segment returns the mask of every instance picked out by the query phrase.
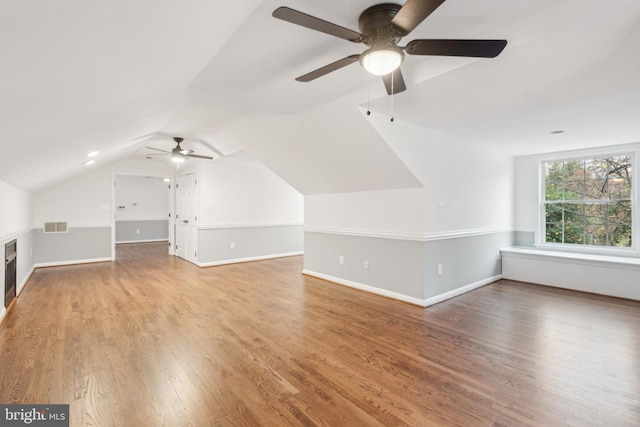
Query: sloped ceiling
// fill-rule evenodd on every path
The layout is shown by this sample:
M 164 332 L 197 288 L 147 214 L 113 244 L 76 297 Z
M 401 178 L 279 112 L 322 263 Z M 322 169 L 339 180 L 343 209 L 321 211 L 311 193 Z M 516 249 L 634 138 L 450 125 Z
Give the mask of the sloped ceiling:
M 85 153 L 98 149 L 101 153 L 95 167 L 128 158 L 145 159 L 147 144 L 168 150 L 172 145 L 168 138 L 142 139 L 149 134 L 176 135 L 205 142 L 195 149 L 207 151 L 207 146 L 227 155 L 241 149 L 261 159 L 303 193 L 338 192 L 415 186 L 417 182 L 368 124 L 362 108 L 397 117 L 465 143 L 490 146 L 512 155 L 640 141 L 640 56 L 636 54 L 640 39 L 640 3 L 636 0 L 485 0 L 447 0 L 404 41 L 419 38 L 505 38 L 510 42 L 501 56 L 493 60 L 407 56 L 402 70 L 409 90 L 389 100 L 380 81 L 368 77 L 357 63 L 310 83 L 297 83 L 294 78 L 333 61 L 362 51 L 364 47 L 271 18 L 271 12 L 282 4 L 355 30 L 359 13 L 379 1 L 361 0 L 296 1 L 286 0 L 215 2 L 202 0 L 170 1 L 138 0 L 99 2 L 76 0 L 26 0 L 0 3 L 0 130 L 0 180 L 34 192 L 62 180 L 86 172 Z M 553 130 L 567 130 L 563 135 L 550 135 Z

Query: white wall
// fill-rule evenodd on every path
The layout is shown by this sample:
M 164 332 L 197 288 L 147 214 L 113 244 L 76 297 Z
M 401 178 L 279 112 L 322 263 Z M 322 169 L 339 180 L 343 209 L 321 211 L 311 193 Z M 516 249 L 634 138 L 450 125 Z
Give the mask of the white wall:
M 497 256 L 501 247 L 510 246 L 513 239 L 514 164 L 511 156 L 476 146 L 472 141 L 457 141 L 436 132 L 404 122 L 400 118 L 391 123 L 388 117 L 375 114 L 365 116 L 367 123 L 380 134 L 388 146 L 417 180 L 416 184 L 399 189 L 380 189 L 372 191 L 310 195 L 305 195 L 305 273 L 424 306 L 435 303 L 491 282 L 500 277 L 500 266 Z
M 234 157 L 225 157 L 203 164 L 198 172 L 199 186 L 199 222 L 200 227 L 213 226 L 222 226 L 257 225 L 302 224 L 304 219 L 303 214 L 303 198 L 301 194 L 270 170 L 256 160 L 247 156 L 242 155 Z
M 509 229 L 513 226 L 514 216 L 513 200 L 514 190 L 514 166 L 512 157 L 497 151 L 491 151 L 470 141 L 461 142 L 454 140 L 447 136 L 397 119 L 392 124 L 387 117 L 373 113 L 370 117 L 370 123 L 385 139 L 388 144 L 422 184 L 425 189 L 424 222 L 424 230 L 426 234 L 465 230 L 478 230 Z
M 112 180 L 113 174 L 143 174 L 151 176 L 172 176 L 172 170 L 163 162 L 159 161 L 139 160 L 128 160 L 100 167 L 96 164 L 88 167 L 87 173 L 73 178 L 40 192 L 35 196 L 34 211 L 34 220 L 37 227 L 42 227 L 43 223 L 49 221 L 68 221 L 70 227 L 112 227 Z
M 232 141 L 244 148 L 304 195 L 356 192 L 415 187 L 421 185 L 390 148 L 382 137 L 368 124 L 368 120 L 351 103 L 335 102 L 292 116 L 253 117 L 237 121 L 217 138 Z
M 101 168 L 59 184 L 40 193 L 35 196 L 34 213 L 34 220 L 37 227 L 42 228 L 44 222 L 55 221 L 67 221 L 70 227 L 111 227 L 111 173 L 109 168 Z
M 176 172 L 175 164 L 162 157 L 155 157 L 151 159 L 141 158 L 129 158 L 121 160 L 109 166 L 109 167 L 115 174 L 134 175 L 142 175 L 160 177 L 173 177 Z
M 31 255 L 32 241 L 30 232 L 33 226 L 33 216 L 32 212 L 33 198 L 30 193 L 1 181 L 0 182 L 0 249 L 4 257 L 4 244 L 9 241 L 15 238 L 19 239 L 18 252 L 17 286 L 23 286 L 30 274 L 33 264 L 33 258 Z M 6 313 L 4 306 L 5 280 L 4 260 L 0 272 L 0 322 Z
M 0 180 L 0 243 L 12 237 L 17 233 L 26 231 L 33 226 L 33 196 L 29 193 L 6 183 Z
M 120 174 L 115 176 L 116 188 L 115 194 L 116 206 L 116 220 L 121 221 L 144 220 L 167 220 L 169 209 L 169 184 L 161 179 L 163 178 Z M 121 209 L 122 205 L 125 209 Z
M 420 188 L 404 189 L 332 194 L 312 195 L 305 196 L 305 230 L 315 230 L 358 233 L 381 236 L 421 237 L 423 232 L 424 190 Z
M 258 161 L 244 154 L 238 154 L 203 163 L 198 171 L 199 206 L 197 264 L 201 266 L 207 266 L 264 259 L 299 254 L 303 252 L 303 197 L 299 192 Z
M 515 195 L 514 199 L 515 221 L 515 228 L 519 231 L 533 232 L 536 230 L 539 213 L 538 203 L 539 183 L 538 179 L 539 171 L 539 163 L 536 156 L 516 157 L 514 161 L 515 169 Z

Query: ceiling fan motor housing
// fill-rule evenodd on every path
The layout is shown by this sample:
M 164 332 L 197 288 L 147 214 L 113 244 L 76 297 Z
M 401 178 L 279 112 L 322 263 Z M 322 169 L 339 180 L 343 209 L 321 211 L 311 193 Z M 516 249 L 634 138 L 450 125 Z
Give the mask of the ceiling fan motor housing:
M 402 33 L 392 25 L 389 25 L 402 6 L 390 3 L 385 3 L 373 6 L 363 11 L 359 18 L 359 26 L 360 32 L 364 35 L 363 42 L 369 46 L 379 45 L 396 46 L 400 40 Z

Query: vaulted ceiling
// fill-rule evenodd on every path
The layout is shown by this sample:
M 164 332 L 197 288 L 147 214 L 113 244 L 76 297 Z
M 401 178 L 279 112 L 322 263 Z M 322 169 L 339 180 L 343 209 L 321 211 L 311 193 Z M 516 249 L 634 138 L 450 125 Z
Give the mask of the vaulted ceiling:
M 99 165 L 127 158 L 145 159 L 147 145 L 171 149 L 170 134 L 200 141 L 192 146 L 204 154 L 229 154 L 243 149 L 277 168 L 298 159 L 298 167 L 281 167 L 285 178 L 304 193 L 410 186 L 417 184 L 369 123 L 363 108 L 429 129 L 465 143 L 486 146 L 513 155 L 640 141 L 640 54 L 640 3 L 636 0 L 485 0 L 448 0 L 400 44 L 416 38 L 505 38 L 509 42 L 504 52 L 496 59 L 475 59 L 407 56 L 402 67 L 408 90 L 391 98 L 386 95 L 382 83 L 355 64 L 308 83 L 295 82 L 294 78 L 348 55 L 362 53 L 362 46 L 272 18 L 271 12 L 279 6 L 287 6 L 355 30 L 359 12 L 380 1 L 362 0 L 293 1 L 121 0 L 90 2 L 79 0 L 26 0 L 0 2 L 0 180 L 36 192 L 64 179 L 88 171 L 83 164 L 87 151 L 100 150 Z M 314 168 L 305 167 L 313 158 Z

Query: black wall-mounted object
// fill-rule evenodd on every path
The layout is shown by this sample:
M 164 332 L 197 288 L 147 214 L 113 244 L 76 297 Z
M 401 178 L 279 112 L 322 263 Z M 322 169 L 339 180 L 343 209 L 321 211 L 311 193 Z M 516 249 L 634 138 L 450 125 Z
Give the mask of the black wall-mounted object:
M 16 268 L 17 264 L 17 242 L 15 239 L 5 244 L 5 307 L 8 307 L 16 296 L 16 290 L 17 272 Z

